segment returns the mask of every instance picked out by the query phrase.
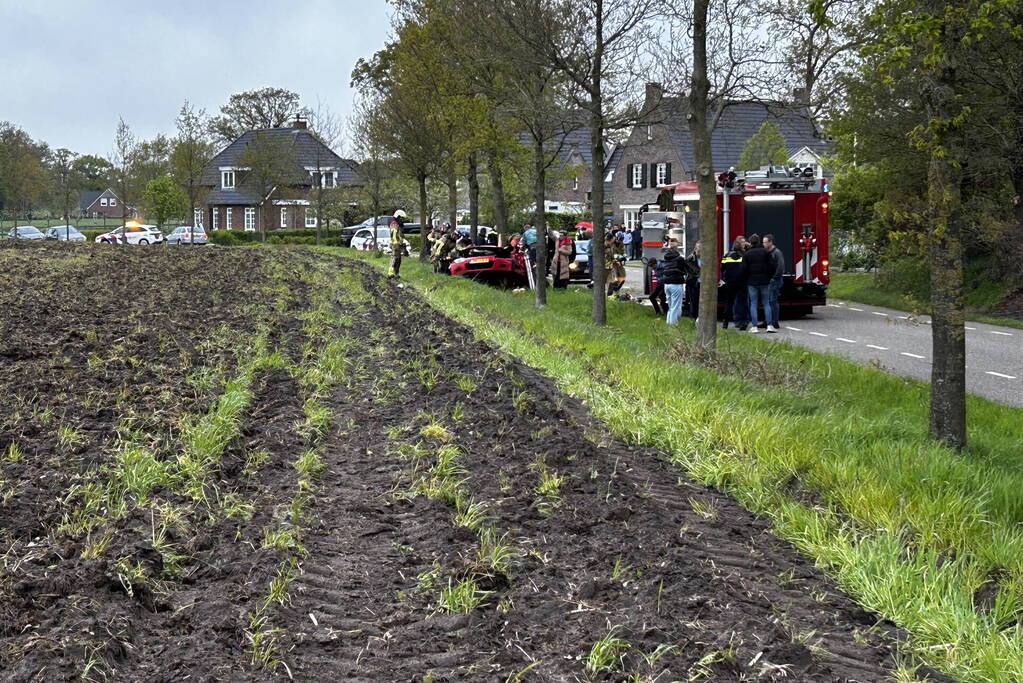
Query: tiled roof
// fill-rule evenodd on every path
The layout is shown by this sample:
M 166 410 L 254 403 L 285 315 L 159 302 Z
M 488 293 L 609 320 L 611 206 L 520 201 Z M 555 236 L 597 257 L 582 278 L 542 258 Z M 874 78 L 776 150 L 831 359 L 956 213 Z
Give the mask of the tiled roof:
M 97 191 L 83 191 L 80 195 L 80 200 L 79 209 L 83 211 L 90 207 L 102 196 L 109 193 L 109 195 L 116 198 L 116 194 L 109 189 Z
M 288 127 L 247 131 L 213 158 L 204 169 L 200 179 L 200 184 L 213 187 L 219 186 L 221 182 L 219 167 L 228 167 L 241 166 L 244 152 L 247 146 L 256 139 L 257 134 L 268 135 L 273 142 L 291 150 L 294 156 L 296 185 L 311 185 L 312 181 L 304 167 L 310 166 L 333 167 L 338 169 L 339 183 L 358 183 L 357 166 L 353 161 L 341 158 L 321 142 L 308 129 Z M 230 192 L 241 192 L 240 182 L 238 189 Z M 234 203 L 225 201 L 221 203 Z
M 778 127 L 785 140 L 786 148 L 797 150 L 807 147 L 819 154 L 826 154 L 831 147 L 821 136 L 805 108 L 783 103 L 762 103 L 736 102 L 727 105 L 712 135 L 712 154 L 716 171 L 736 166 L 747 140 L 756 133 L 765 121 L 770 121 Z M 687 170 L 694 168 L 692 143 L 685 114 L 685 105 L 679 102 L 675 104 L 673 111 L 666 121 L 669 133 Z

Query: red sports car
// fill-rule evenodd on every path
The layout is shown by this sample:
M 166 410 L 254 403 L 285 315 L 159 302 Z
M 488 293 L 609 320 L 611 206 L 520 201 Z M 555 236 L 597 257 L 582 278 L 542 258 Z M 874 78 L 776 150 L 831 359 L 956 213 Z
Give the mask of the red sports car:
M 510 247 L 501 247 L 486 245 L 469 247 L 465 256 L 457 259 L 450 265 L 449 271 L 452 275 L 465 277 L 491 284 L 510 288 L 527 286 L 528 280 L 523 253 Z

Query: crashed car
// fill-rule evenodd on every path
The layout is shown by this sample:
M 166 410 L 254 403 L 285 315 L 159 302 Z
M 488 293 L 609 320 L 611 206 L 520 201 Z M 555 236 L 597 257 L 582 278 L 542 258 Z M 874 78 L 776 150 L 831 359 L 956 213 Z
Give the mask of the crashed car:
M 523 253 L 508 246 L 502 247 L 487 245 L 469 247 L 463 256 L 455 259 L 449 267 L 451 275 L 464 277 L 494 285 L 511 288 L 528 286 L 528 277 Z

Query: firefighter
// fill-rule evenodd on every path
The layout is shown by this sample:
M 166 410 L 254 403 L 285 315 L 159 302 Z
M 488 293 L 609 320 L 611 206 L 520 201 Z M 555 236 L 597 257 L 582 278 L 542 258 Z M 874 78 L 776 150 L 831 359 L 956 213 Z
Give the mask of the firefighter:
M 390 245 L 392 253 L 390 265 L 388 272 L 388 277 L 395 279 L 400 278 L 400 270 L 403 252 L 405 251 L 403 225 L 407 219 L 407 215 L 404 211 L 399 209 L 394 214 L 389 224 L 390 232 Z
M 607 296 L 611 297 L 619 291 L 625 283 L 626 275 L 624 264 L 624 251 L 621 238 L 610 232 L 605 239 L 605 252 L 604 256 L 605 276 L 607 283 Z
M 453 259 L 452 252 L 455 250 L 456 242 L 455 232 L 449 221 L 444 221 L 442 225 L 442 234 L 434 246 L 435 268 L 438 273 L 448 274 L 451 263 Z
M 744 250 L 745 239 L 741 236 L 735 240 L 732 250 L 725 254 L 721 261 L 721 272 L 719 284 L 721 294 L 720 298 L 724 303 L 724 317 L 723 328 L 727 329 L 731 321 L 741 331 L 745 331 L 748 326 L 748 309 L 745 274 L 742 267 L 742 258 Z

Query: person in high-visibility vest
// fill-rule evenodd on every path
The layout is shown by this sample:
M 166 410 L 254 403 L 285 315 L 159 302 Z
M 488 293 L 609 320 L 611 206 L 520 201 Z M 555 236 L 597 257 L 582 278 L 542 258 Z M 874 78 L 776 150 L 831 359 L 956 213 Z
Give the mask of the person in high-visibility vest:
M 408 215 L 402 210 L 398 209 L 394 214 L 390 222 L 390 246 L 392 253 L 390 265 L 388 272 L 388 277 L 397 279 L 400 275 L 400 270 L 403 252 L 405 251 L 403 225 Z
M 741 235 L 735 240 L 732 250 L 725 254 L 721 261 L 721 273 L 719 282 L 720 298 L 724 303 L 724 317 L 723 328 L 727 329 L 731 321 L 741 331 L 746 330 L 749 323 L 748 300 L 745 274 L 742 267 L 742 258 L 744 250 L 745 240 Z

